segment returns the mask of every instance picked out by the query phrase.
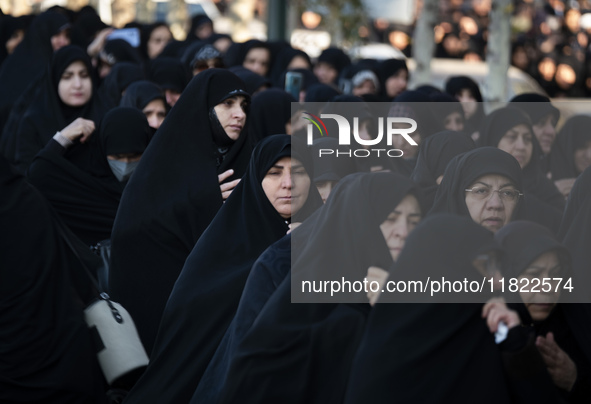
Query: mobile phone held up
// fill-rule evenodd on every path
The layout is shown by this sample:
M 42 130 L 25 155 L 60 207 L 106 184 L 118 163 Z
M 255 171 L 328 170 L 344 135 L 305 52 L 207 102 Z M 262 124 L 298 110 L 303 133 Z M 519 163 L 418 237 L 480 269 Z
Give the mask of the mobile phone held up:
M 299 101 L 300 96 L 299 95 L 303 85 L 303 77 L 302 73 L 296 72 L 287 72 L 285 79 L 285 91 L 291 94 L 295 99 Z
M 119 29 L 115 30 L 110 34 L 108 35 L 107 40 L 122 39 L 129 43 L 132 47 L 137 48 L 140 44 L 140 32 L 138 28 L 125 28 L 123 29 Z

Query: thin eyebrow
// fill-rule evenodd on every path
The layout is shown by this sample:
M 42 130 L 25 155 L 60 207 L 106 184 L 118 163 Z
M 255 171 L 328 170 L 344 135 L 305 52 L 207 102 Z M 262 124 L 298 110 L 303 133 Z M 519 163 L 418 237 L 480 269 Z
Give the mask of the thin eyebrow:
M 511 186 L 515 187 L 513 183 L 507 183 L 503 185 L 500 187 L 500 189 Z
M 297 165 L 292 165 L 292 170 L 301 169 L 299 168 L 303 168 L 305 167 L 301 164 Z

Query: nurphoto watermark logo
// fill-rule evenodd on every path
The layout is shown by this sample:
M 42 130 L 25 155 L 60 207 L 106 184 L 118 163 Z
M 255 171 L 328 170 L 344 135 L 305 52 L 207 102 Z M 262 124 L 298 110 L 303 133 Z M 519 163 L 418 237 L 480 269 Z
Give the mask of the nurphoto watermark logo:
M 339 113 L 332 111 L 322 111 L 317 115 L 306 109 L 306 103 L 299 118 L 308 121 L 305 128 L 306 142 L 308 146 L 313 145 L 315 139 L 329 137 L 337 139 L 339 148 L 320 148 L 317 152 L 319 157 L 328 156 L 339 157 L 343 156 L 365 158 L 372 155 L 399 158 L 404 156 L 404 151 L 395 146 L 401 142 L 395 142 L 395 138 L 399 137 L 410 146 L 419 146 L 412 136 L 417 130 L 417 121 L 412 117 L 390 116 L 377 116 L 374 111 L 363 110 L 359 115 L 360 106 L 358 103 L 341 103 L 338 109 L 346 111 Z

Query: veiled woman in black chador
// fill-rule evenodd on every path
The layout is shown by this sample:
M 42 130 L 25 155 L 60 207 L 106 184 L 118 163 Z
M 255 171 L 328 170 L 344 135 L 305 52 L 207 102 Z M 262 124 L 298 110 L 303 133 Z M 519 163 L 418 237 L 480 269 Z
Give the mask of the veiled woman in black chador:
M 112 268 L 110 282 L 112 296 L 124 305 L 133 317 L 147 352 L 151 351 L 164 306 L 187 257 L 201 235 L 222 205 L 223 200 L 218 176 L 232 168 L 233 172 L 229 180 L 240 178 L 245 172 L 253 148 L 249 138 L 243 129 L 246 124 L 246 113 L 250 97 L 244 88 L 244 84 L 232 73 L 219 69 L 211 69 L 194 78 L 155 135 L 127 186 L 122 198 L 112 232 Z
M 262 140 L 254 150 L 247 172 L 195 246 L 190 254 L 172 291 L 163 314 L 151 359 L 150 365 L 127 399 L 129 403 L 142 403 L 147 401 L 188 402 L 232 319 L 236 311 L 247 277 L 254 262 L 263 251 L 288 232 L 288 223 L 303 220 L 322 204 L 320 197 L 310 179 L 306 167 L 310 167 L 311 158 L 292 147 L 292 138 L 287 135 L 273 135 Z

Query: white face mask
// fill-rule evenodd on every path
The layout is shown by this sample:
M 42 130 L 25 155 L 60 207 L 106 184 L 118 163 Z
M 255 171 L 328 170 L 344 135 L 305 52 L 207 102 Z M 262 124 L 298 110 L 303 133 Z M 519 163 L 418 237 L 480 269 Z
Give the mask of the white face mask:
M 115 176 L 120 182 L 124 182 L 128 180 L 135 169 L 139 163 L 140 160 L 128 163 L 116 160 L 108 160 L 109 165 L 112 171 Z

